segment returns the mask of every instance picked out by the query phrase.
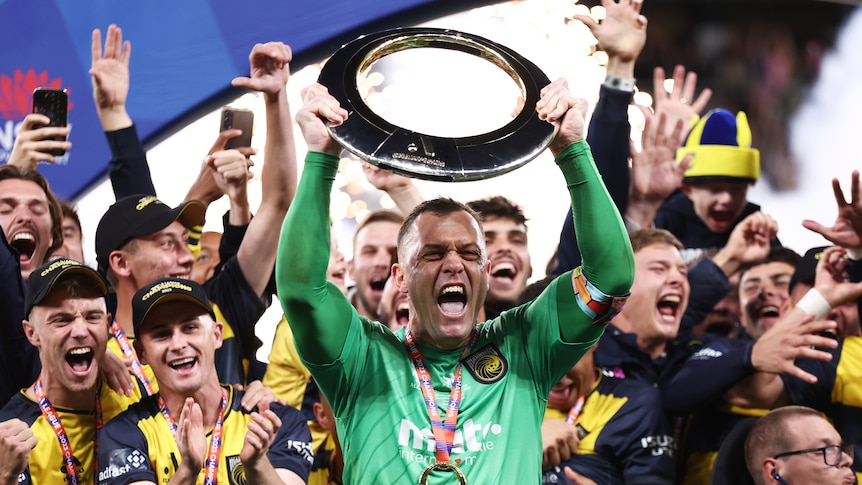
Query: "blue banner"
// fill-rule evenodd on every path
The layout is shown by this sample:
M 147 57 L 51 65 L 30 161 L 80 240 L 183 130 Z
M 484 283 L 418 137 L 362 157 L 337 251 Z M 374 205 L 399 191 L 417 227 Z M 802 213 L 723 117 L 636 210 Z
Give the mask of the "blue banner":
M 37 86 L 68 89 L 72 149 L 54 165 L 41 164 L 40 169 L 60 197 L 72 200 L 105 176 L 110 155 L 93 102 L 89 71 L 91 60 L 91 30 L 98 28 L 104 33 L 111 22 L 123 28 L 124 38 L 132 41 L 131 86 L 127 107 L 147 148 L 198 117 L 240 93 L 230 87 L 231 78 L 248 75 L 248 55 L 255 42 L 281 41 L 291 46 L 294 56 L 293 69 L 323 59 L 344 43 L 362 33 L 412 24 L 488 2 L 474 2 L 431 0 L 329 0 L 325 1 L 227 0 L 122 1 L 118 0 L 0 0 L 0 165 L 7 160 L 22 120 L 31 111 L 32 93 Z

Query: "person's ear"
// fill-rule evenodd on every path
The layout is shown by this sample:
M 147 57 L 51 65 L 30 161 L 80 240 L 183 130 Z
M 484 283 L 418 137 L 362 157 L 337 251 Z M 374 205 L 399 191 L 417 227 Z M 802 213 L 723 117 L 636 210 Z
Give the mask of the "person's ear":
M 222 347 L 223 343 L 223 332 L 224 324 L 217 320 L 213 320 L 213 332 L 215 339 L 215 348 L 218 349 Z
M 692 192 L 691 186 L 683 184 L 678 188 L 690 198 L 691 196 L 691 190 Z
M 143 365 L 147 365 L 147 360 L 146 353 L 142 344 L 140 340 L 140 336 L 135 335 L 137 336 L 133 342 L 133 346 L 140 362 Z
M 406 280 L 406 276 L 402 267 L 402 262 L 392 264 L 391 275 L 394 280 L 399 292 L 404 294 L 408 294 L 408 286 Z
M 129 277 L 131 274 L 131 268 L 126 254 L 121 250 L 114 250 L 109 255 L 109 265 L 114 274 L 118 276 Z
M 30 321 L 26 319 L 22 321 L 22 324 L 25 335 L 32 345 L 38 348 L 40 348 L 41 343 L 39 335 L 36 332 L 34 326 Z

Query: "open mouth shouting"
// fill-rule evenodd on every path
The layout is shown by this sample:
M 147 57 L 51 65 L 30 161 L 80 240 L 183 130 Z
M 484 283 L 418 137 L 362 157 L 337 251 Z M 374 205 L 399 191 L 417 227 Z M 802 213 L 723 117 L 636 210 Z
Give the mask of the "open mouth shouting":
M 669 294 L 661 297 L 656 306 L 656 312 L 660 321 L 666 324 L 673 325 L 677 324 L 679 320 L 682 299 L 680 295 L 674 294 Z
M 9 241 L 10 245 L 18 251 L 20 255 L 20 261 L 23 266 L 31 262 L 37 247 L 37 240 L 35 234 L 29 231 L 22 231 L 12 235 Z
M 369 287 L 373 294 L 377 295 L 379 297 L 383 291 L 390 274 L 386 273 L 381 275 L 373 275 L 369 281 Z
M 408 299 L 406 297 L 402 297 L 397 300 L 395 307 L 395 320 L 398 326 L 406 326 L 409 321 L 410 315 L 410 307 Z
M 85 377 L 89 375 L 92 368 L 95 355 L 92 347 L 76 347 L 71 349 L 66 353 L 65 358 L 67 364 L 73 375 L 80 377 Z
M 519 270 L 516 264 L 511 259 L 502 259 L 500 260 L 492 261 L 490 274 L 492 284 L 499 285 L 508 288 L 514 287 L 516 277 L 518 276 Z
M 462 316 L 466 308 L 467 300 L 465 288 L 462 284 L 451 284 L 442 288 L 438 300 L 438 305 L 443 314 L 449 316 Z

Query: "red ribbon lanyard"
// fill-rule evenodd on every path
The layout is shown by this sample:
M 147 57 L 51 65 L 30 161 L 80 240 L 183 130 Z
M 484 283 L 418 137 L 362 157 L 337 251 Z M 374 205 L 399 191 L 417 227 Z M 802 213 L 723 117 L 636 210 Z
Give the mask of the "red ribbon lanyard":
M 34 385 L 34 393 L 37 399 L 38 404 L 44 417 L 48 421 L 56 435 L 63 455 L 63 459 L 69 479 L 69 482 L 73 485 L 81 484 L 75 459 L 69 438 L 55 409 L 47 397 L 43 387 L 41 373 Z M 98 445 L 98 437 L 103 425 L 103 418 L 100 397 L 101 385 L 95 395 L 95 423 L 93 471 L 94 469 L 94 482 L 96 478 Z
M 142 365 L 139 360 L 125 333 L 115 320 L 114 320 L 111 326 L 111 331 L 118 343 L 122 353 L 125 358 L 132 359 L 131 369 L 133 374 L 141 381 L 148 395 L 153 395 L 154 391 L 150 383 L 143 370 Z
M 215 485 L 217 482 L 217 477 L 222 441 L 224 417 L 225 416 L 228 403 L 225 391 L 223 389 L 221 400 L 221 409 L 217 420 L 212 432 L 208 456 L 205 465 L 205 472 L 204 485 Z M 161 412 L 167 421 L 175 439 L 176 437 L 177 425 L 160 395 L 158 401 Z
M 581 395 L 569 411 L 566 418 L 566 423 L 571 425 L 576 423 L 583 409 L 584 404 L 585 400 L 585 396 Z
M 461 364 L 460 360 L 464 358 L 475 341 L 477 336 L 474 332 L 470 341 L 464 349 L 459 359 L 451 389 L 444 422 L 442 421 L 428 367 L 411 331 L 406 329 L 405 336 L 405 343 L 409 355 L 412 360 L 429 415 L 436 444 L 436 458 L 438 462 L 450 462 L 450 455 L 453 444 L 456 427 L 458 413 L 462 396 L 461 373 Z

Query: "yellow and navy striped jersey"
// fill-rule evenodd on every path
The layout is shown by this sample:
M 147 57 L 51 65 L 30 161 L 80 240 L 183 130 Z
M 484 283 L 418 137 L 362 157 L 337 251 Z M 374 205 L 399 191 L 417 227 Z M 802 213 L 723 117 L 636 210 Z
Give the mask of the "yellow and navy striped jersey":
M 46 485 L 70 483 L 70 478 L 64 462 L 63 452 L 52 426 L 43 415 L 38 403 L 21 391 L 12 398 L 0 412 L 0 421 L 17 418 L 29 425 L 38 442 L 35 448 L 29 453 L 29 465 L 18 477 L 17 483 L 22 484 Z M 54 407 L 68 437 L 79 476 L 79 483 L 93 485 L 94 481 L 94 443 L 96 414 L 94 410 L 76 410 Z M 100 399 L 102 411 L 102 419 L 106 422 L 118 415 L 140 399 L 140 392 L 136 387 L 135 395 L 129 397 L 118 394 L 105 384 L 100 389 Z M 104 435 L 100 433 L 100 447 Z
M 318 389 L 307 368 L 301 361 L 296 349 L 292 331 L 285 317 L 283 316 L 277 326 L 263 384 L 272 389 L 273 394 L 279 399 L 283 399 L 287 404 L 300 410 L 307 421 L 311 432 L 314 454 L 314 462 L 308 485 L 327 485 L 329 481 L 329 466 L 330 458 L 335 449 L 335 440 L 331 433 L 318 424 L 313 412 L 313 405 L 320 401 Z
M 657 388 L 639 379 L 626 378 L 621 369 L 597 369 L 598 377 L 593 389 L 585 399 L 583 408 L 576 423 L 580 439 L 577 452 L 559 466 L 543 470 L 542 483 L 572 484 L 562 471 L 567 465 L 582 475 L 602 485 L 642 484 L 657 485 L 673 485 L 675 477 L 675 455 L 676 449 L 671 424 L 662 410 L 660 393 Z M 546 409 L 545 418 L 566 419 L 565 414 L 553 409 Z
M 138 481 L 149 481 L 159 484 L 166 483 L 176 472 L 181 462 L 180 453 L 172 432 L 158 405 L 158 396 L 148 396 L 108 423 L 103 430 L 99 453 L 98 483 L 105 485 L 129 484 Z M 271 408 L 282 421 L 282 425 L 267 455 L 274 468 L 290 470 L 307 481 L 313 459 L 310 433 L 304 419 L 296 409 L 272 403 Z M 229 394 L 229 405 L 224 417 L 222 441 L 217 480 L 219 484 L 242 485 L 246 483 L 244 468 L 239 456 L 244 444 L 248 424 L 251 420 L 251 414 L 243 410 L 240 404 L 242 393 L 229 386 L 223 386 Z M 196 483 L 202 484 L 204 477 L 201 472 Z

